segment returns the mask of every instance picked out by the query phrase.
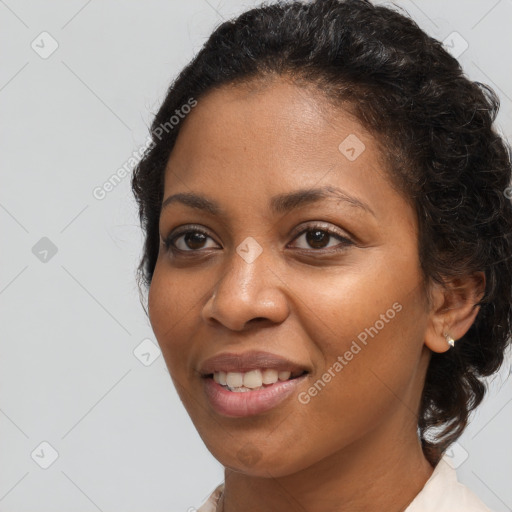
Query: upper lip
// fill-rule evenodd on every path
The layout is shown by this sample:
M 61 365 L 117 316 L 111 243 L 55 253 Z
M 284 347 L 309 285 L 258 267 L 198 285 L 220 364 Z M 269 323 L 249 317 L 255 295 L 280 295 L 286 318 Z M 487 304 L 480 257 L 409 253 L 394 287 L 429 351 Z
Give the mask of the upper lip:
M 308 371 L 306 367 L 278 355 L 267 352 L 254 350 L 242 353 L 224 352 L 205 360 L 201 365 L 199 371 L 203 377 L 220 371 L 229 372 L 239 372 L 241 373 L 256 369 L 275 369 L 279 371 L 289 371 L 293 374 L 299 372 Z

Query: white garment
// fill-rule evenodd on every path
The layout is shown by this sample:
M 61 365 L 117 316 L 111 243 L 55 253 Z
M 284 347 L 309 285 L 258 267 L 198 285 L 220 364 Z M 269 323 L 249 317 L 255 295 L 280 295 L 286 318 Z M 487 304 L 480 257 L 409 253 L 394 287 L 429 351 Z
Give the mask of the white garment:
M 463 484 L 458 481 L 456 471 L 442 458 L 436 466 L 433 472 L 422 489 L 406 509 L 405 512 L 492 512 L 472 491 Z M 214 491 L 196 512 L 216 512 L 217 504 L 224 486 L 224 483 L 218 485 Z
M 467 487 L 458 481 L 456 472 L 448 462 L 443 457 L 436 466 L 431 476 L 427 481 L 422 489 L 406 509 L 405 512 L 491 512 L 489 508 Z

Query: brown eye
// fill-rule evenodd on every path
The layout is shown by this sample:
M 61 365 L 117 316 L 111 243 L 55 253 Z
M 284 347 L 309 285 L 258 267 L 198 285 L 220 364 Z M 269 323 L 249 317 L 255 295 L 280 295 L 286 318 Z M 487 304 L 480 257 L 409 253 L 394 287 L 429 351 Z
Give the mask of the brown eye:
M 309 245 L 314 248 L 324 248 L 328 243 L 330 236 L 327 232 L 320 230 L 312 230 L 307 232 L 306 236 L 306 240 Z
M 294 240 L 296 247 L 300 249 L 312 249 L 319 252 L 323 249 L 332 250 L 343 250 L 348 246 L 353 244 L 352 240 L 338 232 L 330 229 L 317 227 L 313 226 L 314 227 L 309 227 L 302 231 Z
M 169 236 L 164 242 L 165 247 L 169 250 L 173 251 L 190 252 L 195 252 L 201 249 L 210 249 L 218 246 L 208 234 L 198 229 L 189 229 L 180 233 Z M 211 245 L 207 245 L 209 239 Z
M 184 242 L 186 246 L 190 249 L 201 249 L 204 244 L 207 238 L 203 233 L 197 232 L 189 232 L 184 235 Z

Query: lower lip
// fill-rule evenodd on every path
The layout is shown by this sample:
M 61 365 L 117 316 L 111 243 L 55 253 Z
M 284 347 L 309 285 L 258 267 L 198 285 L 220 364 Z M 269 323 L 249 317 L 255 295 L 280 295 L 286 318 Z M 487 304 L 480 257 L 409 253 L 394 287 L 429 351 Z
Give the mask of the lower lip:
M 223 415 L 233 417 L 244 417 L 259 414 L 271 410 L 296 391 L 298 387 L 309 374 L 305 374 L 297 378 L 285 381 L 279 381 L 262 389 L 244 392 L 233 392 L 226 389 L 209 377 L 204 379 L 205 393 L 210 403 L 216 412 Z

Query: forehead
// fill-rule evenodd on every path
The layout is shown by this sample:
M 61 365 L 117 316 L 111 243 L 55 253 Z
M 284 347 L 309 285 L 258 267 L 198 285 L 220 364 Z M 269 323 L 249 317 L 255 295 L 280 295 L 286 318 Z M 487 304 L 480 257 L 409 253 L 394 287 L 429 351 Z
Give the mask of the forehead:
M 227 84 L 210 91 L 198 100 L 198 104 L 181 123 L 179 134 L 170 159 L 174 162 L 217 160 L 226 154 L 231 162 L 241 150 L 247 160 L 255 153 L 262 164 L 272 160 L 299 159 L 303 156 L 313 157 L 318 161 L 327 160 L 334 153 L 337 159 L 340 155 L 339 146 L 348 135 L 354 141 L 365 138 L 374 147 L 373 138 L 354 116 L 342 108 L 335 109 L 322 92 L 315 85 L 299 86 L 285 79 L 276 78 L 237 84 Z M 366 146 L 376 157 L 375 148 Z M 358 151 L 364 146 L 359 144 Z
M 390 199 L 384 192 L 390 185 L 378 142 L 353 115 L 342 108 L 335 108 L 315 86 L 303 87 L 285 80 L 276 79 L 220 87 L 200 98 L 197 105 L 182 123 L 178 137 L 166 168 L 164 197 L 177 192 L 210 191 L 221 197 L 230 195 L 230 191 L 237 190 L 239 197 L 246 195 L 267 201 L 268 196 L 299 188 L 330 185 L 339 186 L 357 196 L 365 193 L 368 203 L 384 203 Z

